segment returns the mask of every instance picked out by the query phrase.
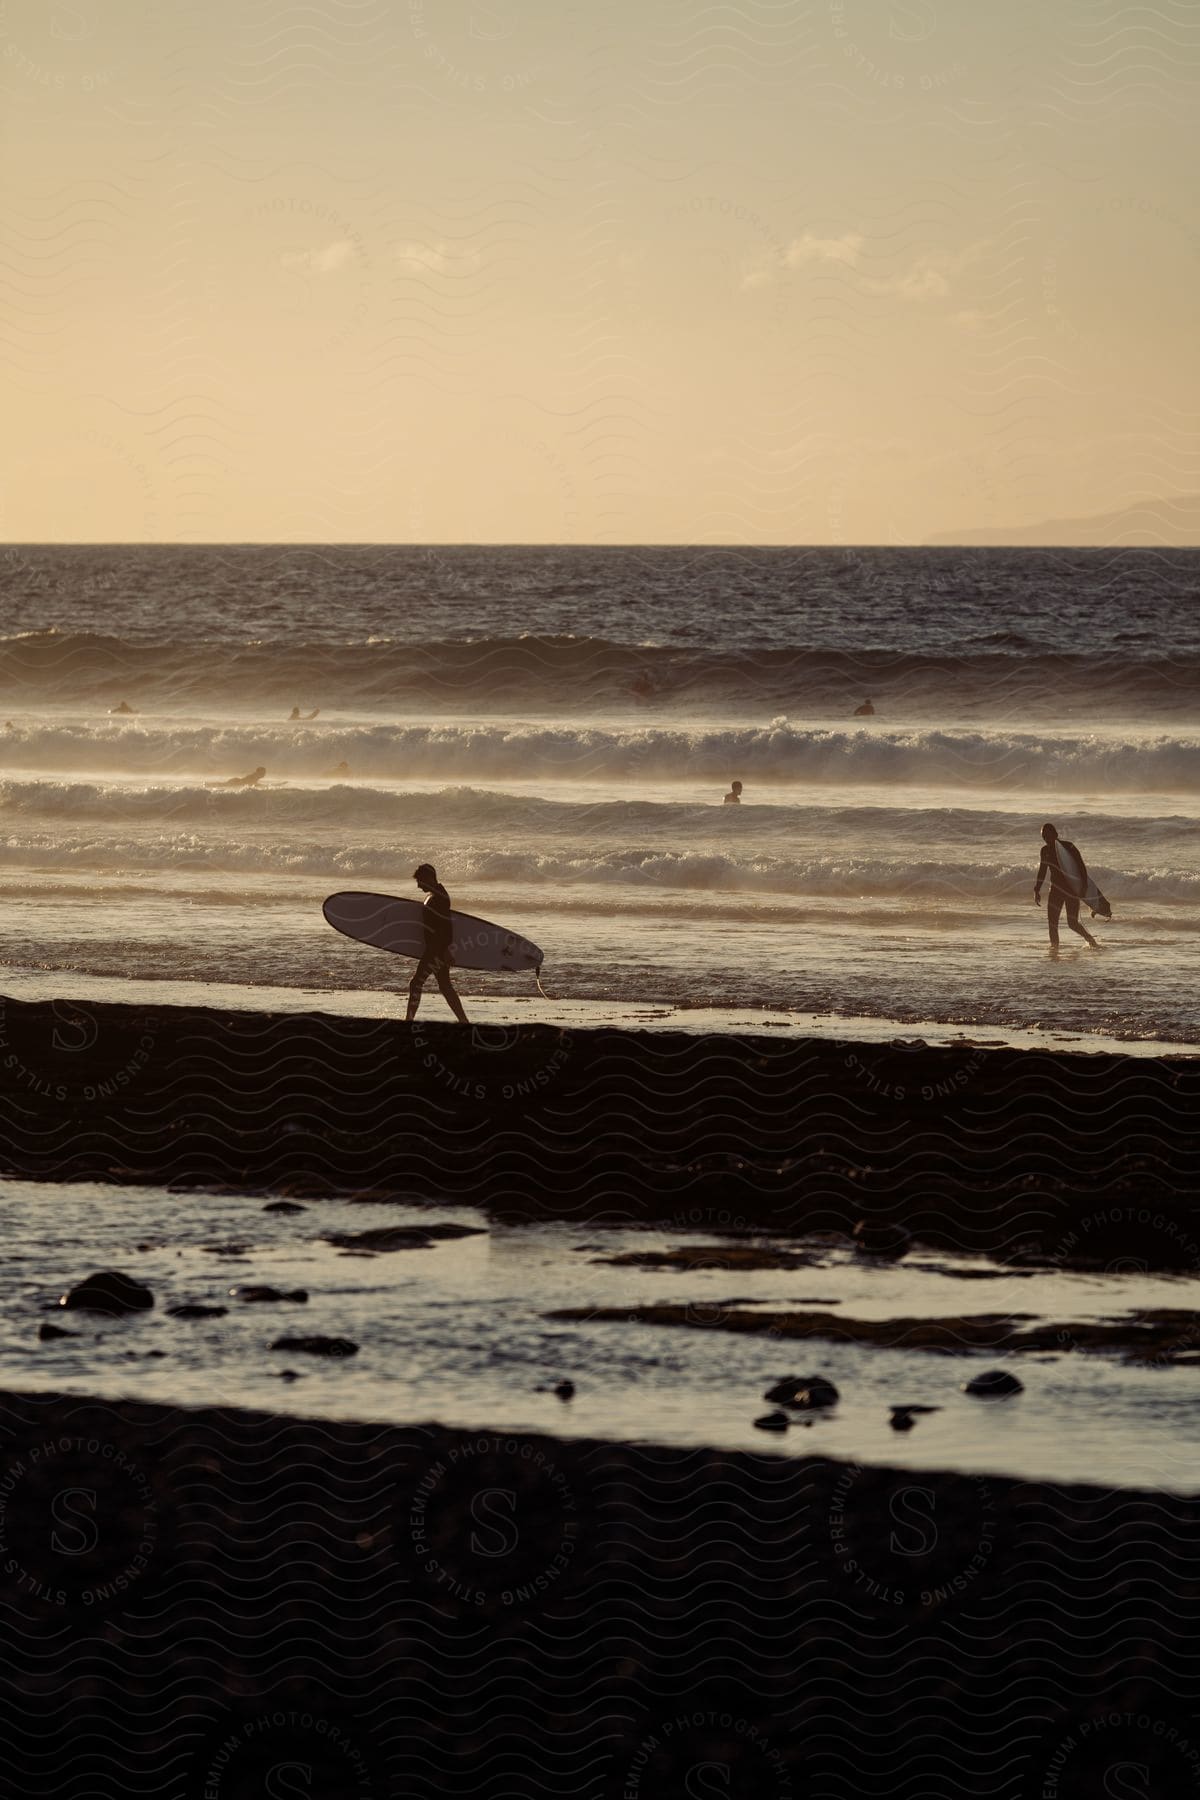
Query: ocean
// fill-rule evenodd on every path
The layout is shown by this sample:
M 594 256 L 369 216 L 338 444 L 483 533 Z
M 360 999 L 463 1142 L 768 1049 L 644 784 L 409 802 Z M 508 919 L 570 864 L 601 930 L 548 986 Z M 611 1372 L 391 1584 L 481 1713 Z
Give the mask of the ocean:
M 0 846 L 6 990 L 15 994 L 114 994 L 144 982 L 170 995 L 254 1005 L 266 989 L 351 1010 L 397 1007 L 408 966 L 335 936 L 321 919 L 320 900 L 338 887 L 414 895 L 413 866 L 433 861 L 458 908 L 500 920 L 544 947 L 544 1001 L 528 978 L 463 974 L 458 985 L 478 1017 L 548 1017 L 575 1005 L 593 1022 L 656 1015 L 675 1024 L 733 1017 L 888 1034 L 896 1029 L 1153 1046 L 1194 1043 L 1200 1023 L 1200 627 L 1197 550 L 146 546 L 11 546 L 0 552 L 5 634 L 0 643 Z M 1114 909 L 1096 952 L 1066 931 L 1056 960 L 1031 894 L 1044 818 L 1077 843 Z M 257 789 L 208 786 L 264 766 Z M 732 780 L 744 783 L 741 806 L 722 804 Z

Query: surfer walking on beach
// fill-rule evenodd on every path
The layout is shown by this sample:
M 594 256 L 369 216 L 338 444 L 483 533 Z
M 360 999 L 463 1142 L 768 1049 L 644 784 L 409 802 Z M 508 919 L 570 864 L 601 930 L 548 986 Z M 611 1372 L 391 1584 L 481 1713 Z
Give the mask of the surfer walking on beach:
M 1080 900 L 1087 894 L 1089 882 L 1086 866 L 1081 854 L 1073 843 L 1059 837 L 1056 827 L 1048 821 L 1042 828 L 1043 845 L 1034 888 L 1035 903 L 1040 905 L 1043 880 L 1049 875 L 1050 887 L 1047 903 L 1047 921 L 1051 947 L 1056 950 L 1059 946 L 1058 923 L 1060 914 L 1065 907 L 1067 926 L 1094 948 L 1099 948 L 1098 942 L 1079 921 Z
M 462 1003 L 451 982 L 449 961 L 452 941 L 451 902 L 446 888 L 439 882 L 435 868 L 426 862 L 414 869 L 414 880 L 426 896 L 423 912 L 424 949 L 410 983 L 406 1019 L 410 1022 L 415 1018 L 424 986 L 430 975 L 434 974 L 440 991 L 460 1024 L 468 1023 Z

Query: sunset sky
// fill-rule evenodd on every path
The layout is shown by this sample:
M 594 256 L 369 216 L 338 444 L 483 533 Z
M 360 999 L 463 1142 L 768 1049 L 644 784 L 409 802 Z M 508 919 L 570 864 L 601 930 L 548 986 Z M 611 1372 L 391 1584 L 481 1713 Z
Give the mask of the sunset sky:
M 220 0 L 188 8 L 126 0 L 5 0 L 0 16 L 3 140 L 0 293 L 5 418 L 0 521 L 3 540 L 886 543 L 1126 508 L 1200 492 L 1196 309 L 1200 224 L 1194 177 L 1200 26 L 1193 7 L 983 0 L 715 0 Z

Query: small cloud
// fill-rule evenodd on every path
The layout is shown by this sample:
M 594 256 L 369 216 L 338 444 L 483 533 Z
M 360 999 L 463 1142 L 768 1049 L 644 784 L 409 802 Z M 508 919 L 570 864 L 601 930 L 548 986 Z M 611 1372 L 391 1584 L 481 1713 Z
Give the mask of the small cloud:
M 783 253 L 783 263 L 791 269 L 810 262 L 855 265 L 864 244 L 864 238 L 858 233 L 846 233 L 838 237 L 822 238 L 810 233 L 804 233 L 801 237 L 794 239 Z
M 311 273 L 328 274 L 340 269 L 354 253 L 354 244 L 348 240 L 338 240 L 320 249 L 282 254 L 281 263 L 284 268 L 304 270 Z
M 984 243 L 977 243 L 957 252 L 935 252 L 919 257 L 908 270 L 896 275 L 880 278 L 864 278 L 862 285 L 867 292 L 895 296 L 910 302 L 944 298 L 951 292 L 952 278 L 977 259 L 985 247 Z

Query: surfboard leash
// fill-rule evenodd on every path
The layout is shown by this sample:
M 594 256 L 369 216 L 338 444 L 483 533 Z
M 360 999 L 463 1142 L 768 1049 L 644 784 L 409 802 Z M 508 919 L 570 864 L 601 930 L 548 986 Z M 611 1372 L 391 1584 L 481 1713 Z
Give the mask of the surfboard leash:
M 535 981 L 539 992 L 543 998 L 549 1002 L 551 998 L 545 991 L 542 985 L 541 978 L 541 972 L 542 964 L 539 963 L 535 969 Z

